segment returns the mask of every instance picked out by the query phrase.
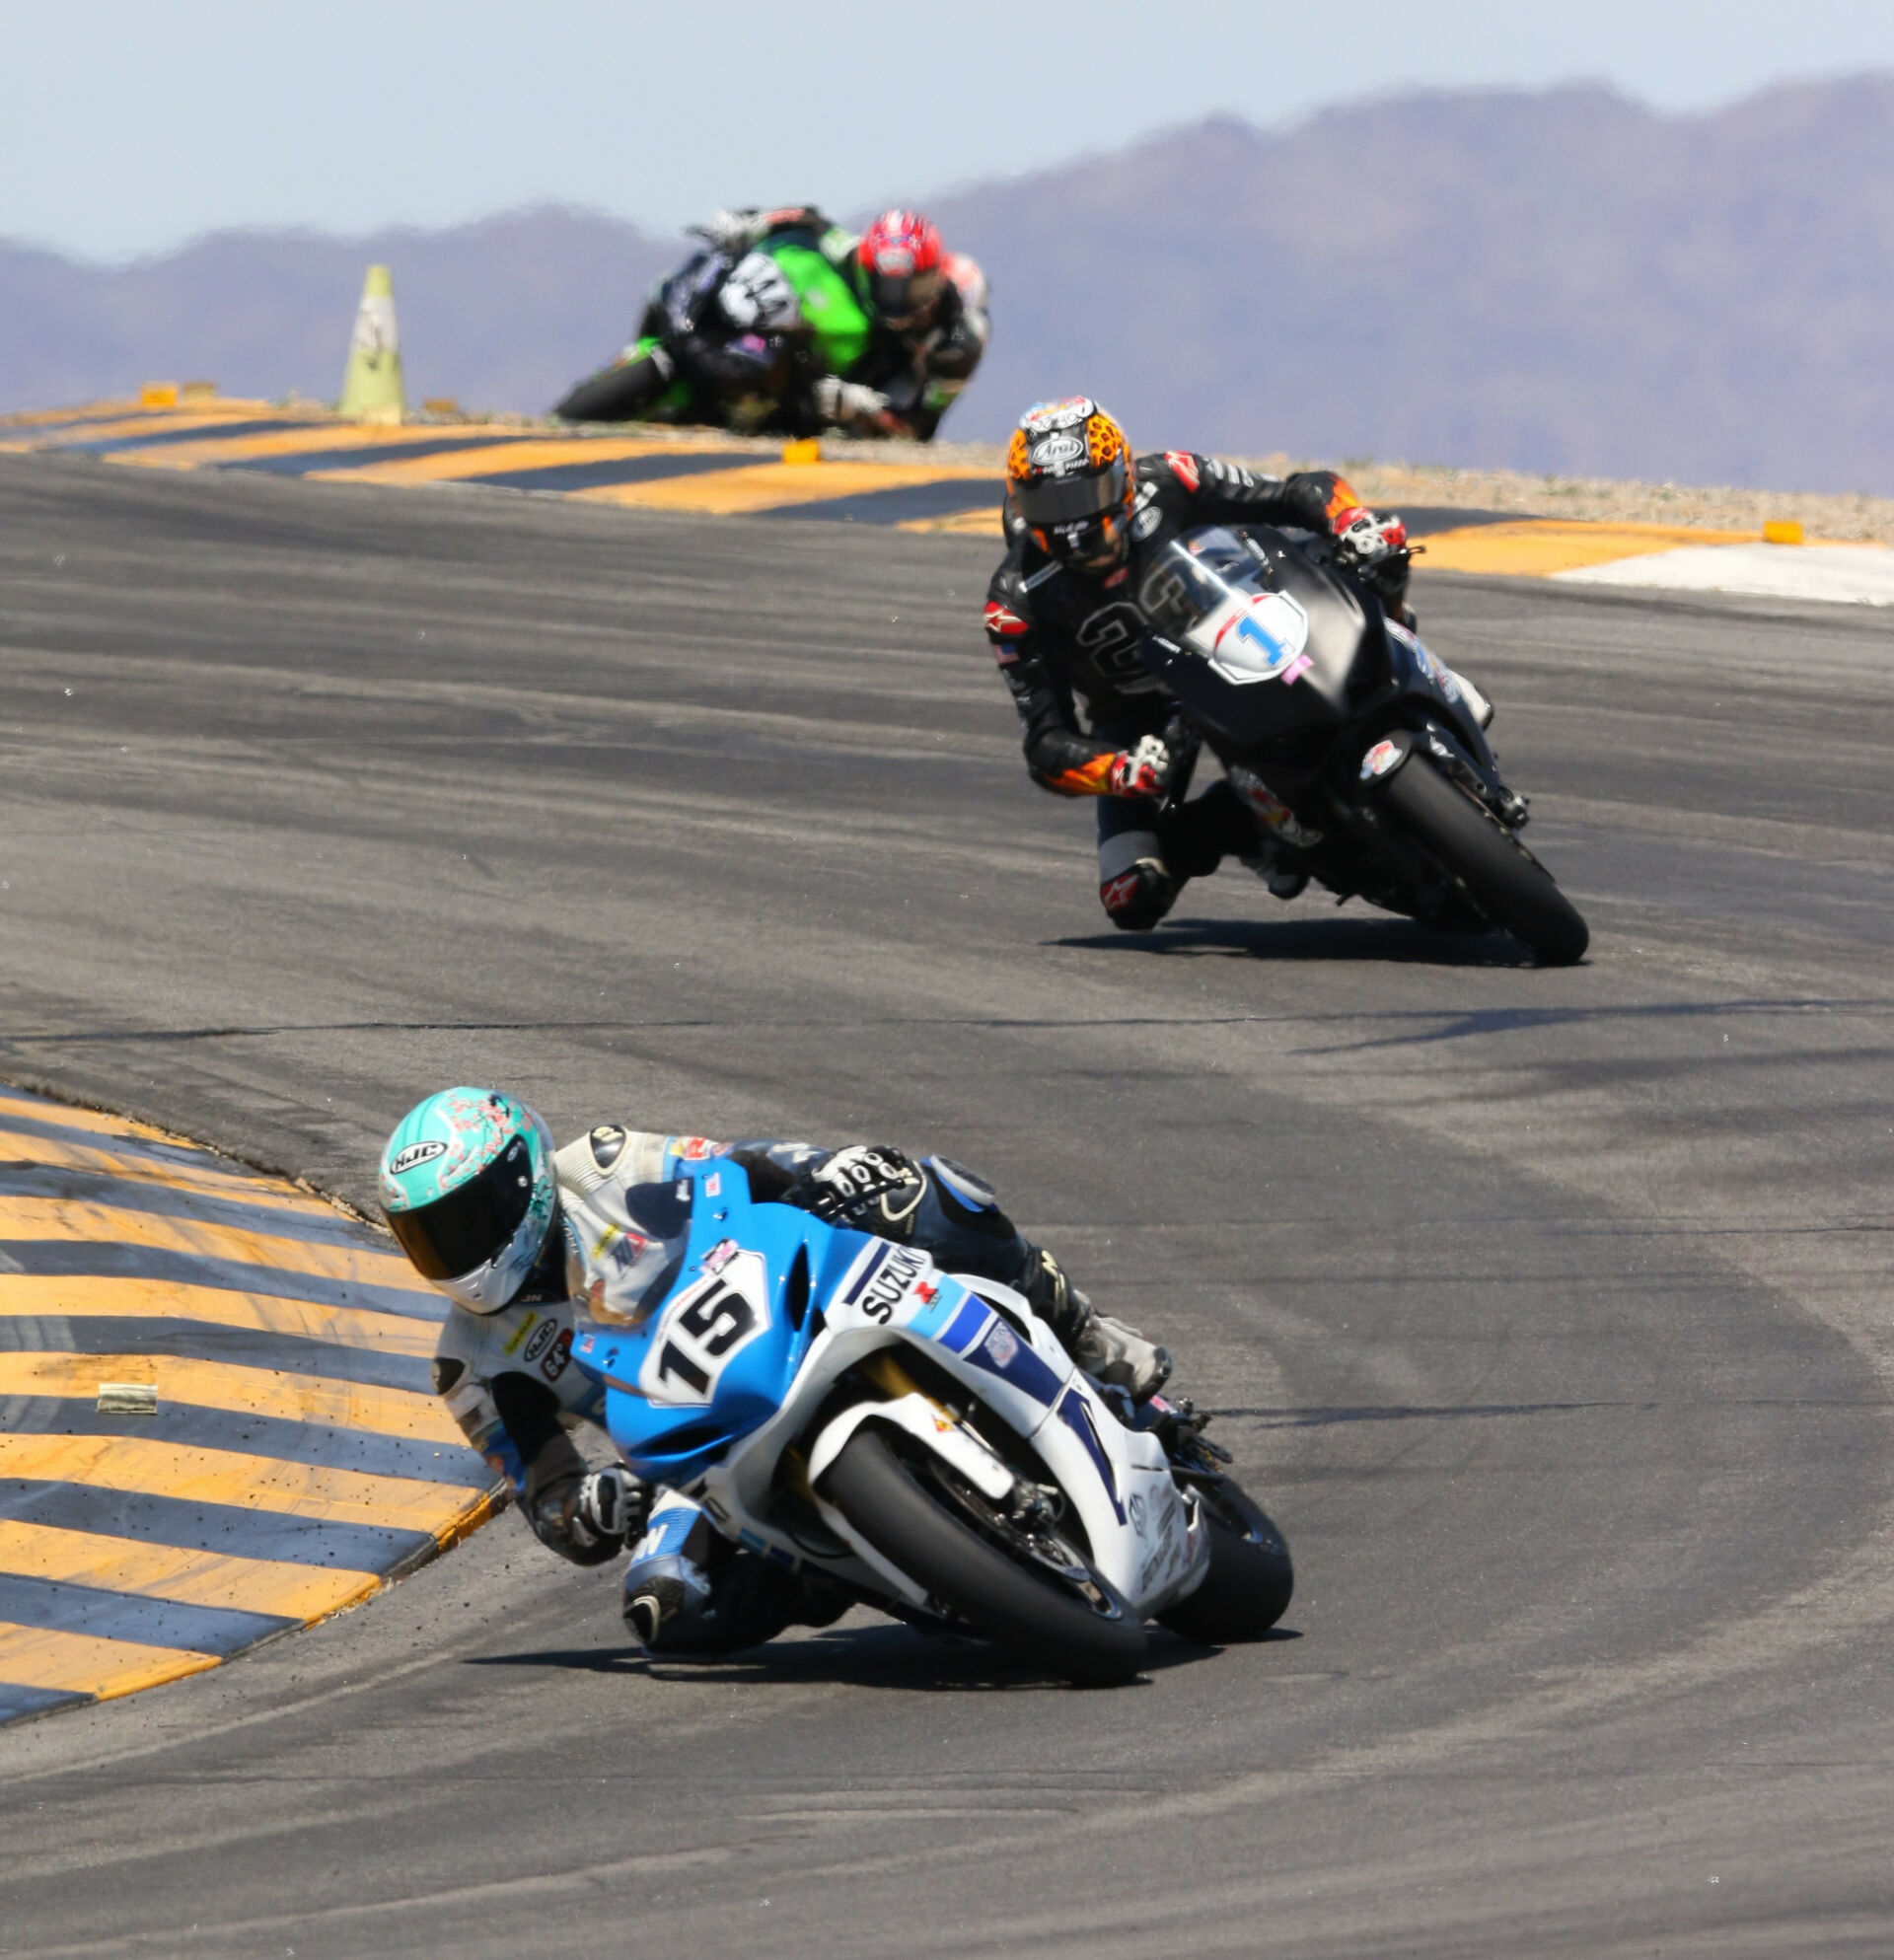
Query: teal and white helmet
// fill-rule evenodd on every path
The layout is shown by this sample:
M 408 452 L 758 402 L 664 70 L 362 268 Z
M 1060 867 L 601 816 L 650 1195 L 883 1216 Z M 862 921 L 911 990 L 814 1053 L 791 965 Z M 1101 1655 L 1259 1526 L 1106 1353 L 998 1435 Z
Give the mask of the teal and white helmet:
M 421 1273 L 466 1308 L 482 1315 L 500 1310 L 519 1292 L 542 1255 L 556 1209 L 552 1136 L 544 1122 L 526 1104 L 493 1090 L 464 1086 L 432 1095 L 412 1109 L 392 1133 L 379 1164 L 379 1195 L 395 1237 Z

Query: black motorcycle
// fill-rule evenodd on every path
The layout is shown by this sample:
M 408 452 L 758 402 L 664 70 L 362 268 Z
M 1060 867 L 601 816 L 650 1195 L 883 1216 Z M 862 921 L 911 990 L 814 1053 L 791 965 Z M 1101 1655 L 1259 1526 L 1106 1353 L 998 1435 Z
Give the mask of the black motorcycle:
M 1517 834 L 1528 819 L 1526 800 L 1507 787 L 1460 683 L 1335 556 L 1332 546 L 1267 528 L 1199 527 L 1167 544 L 1145 571 L 1138 599 L 1151 627 L 1138 653 L 1142 664 L 1176 696 L 1187 722 L 1227 767 L 1232 788 L 1260 821 L 1279 866 L 1302 870 L 1340 898 L 1357 896 L 1390 911 L 1448 926 L 1498 925 L 1528 946 L 1543 965 L 1571 964 L 1587 950 L 1588 926 Z

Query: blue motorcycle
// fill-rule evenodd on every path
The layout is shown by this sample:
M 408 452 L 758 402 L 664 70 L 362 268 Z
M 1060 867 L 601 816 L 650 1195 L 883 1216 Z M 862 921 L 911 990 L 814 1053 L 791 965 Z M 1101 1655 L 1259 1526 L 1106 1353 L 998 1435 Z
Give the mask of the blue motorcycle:
M 687 1166 L 673 1190 L 684 1248 L 675 1272 L 622 1313 L 596 1306 L 572 1346 L 572 1359 L 603 1387 L 605 1425 L 634 1473 L 692 1497 L 728 1539 L 787 1567 L 813 1565 L 882 1611 L 929 1631 L 992 1639 L 1078 1683 L 1124 1681 L 1141 1666 L 1151 1619 L 1211 1643 L 1260 1634 L 1286 1610 L 1293 1581 L 1283 1538 L 1234 1482 L 1189 1408 L 1155 1398 L 1139 1407 L 1081 1373 L 1019 1293 L 990 1281 L 943 1273 L 926 1254 L 825 1222 L 789 1205 L 753 1201 L 746 1173 L 728 1157 Z

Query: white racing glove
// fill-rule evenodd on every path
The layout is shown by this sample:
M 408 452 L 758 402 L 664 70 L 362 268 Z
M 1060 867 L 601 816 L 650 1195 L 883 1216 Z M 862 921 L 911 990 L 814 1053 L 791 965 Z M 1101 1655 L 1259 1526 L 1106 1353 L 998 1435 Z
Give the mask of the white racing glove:
M 838 426 L 865 426 L 878 431 L 890 407 L 889 397 L 864 385 L 847 382 L 834 375 L 825 375 L 816 380 L 812 388 L 812 398 L 818 413 L 824 421 Z
M 1397 516 L 1378 517 L 1364 509 L 1356 509 L 1336 531 L 1337 544 L 1360 567 L 1373 566 L 1406 546 L 1407 537 L 1404 520 Z
M 1132 748 L 1119 753 L 1112 761 L 1109 776 L 1111 794 L 1122 797 L 1157 797 L 1163 794 L 1174 770 L 1176 760 L 1167 744 L 1160 737 L 1145 735 Z

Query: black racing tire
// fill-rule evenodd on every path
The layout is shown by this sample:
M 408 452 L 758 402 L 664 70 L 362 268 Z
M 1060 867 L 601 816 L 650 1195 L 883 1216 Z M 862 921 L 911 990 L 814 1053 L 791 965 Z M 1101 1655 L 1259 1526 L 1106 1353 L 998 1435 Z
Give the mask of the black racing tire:
M 1438 771 L 1417 751 L 1388 781 L 1382 793 L 1383 807 L 1418 838 L 1428 854 L 1486 915 L 1531 949 L 1540 965 L 1573 965 L 1586 953 L 1589 927 L 1542 865 L 1497 819 Z
M 1009 1557 L 963 1522 L 915 1479 L 874 1423 L 865 1421 L 852 1435 L 823 1479 L 823 1492 L 863 1540 L 984 1635 L 1038 1662 L 1060 1677 L 1085 1686 L 1122 1683 L 1135 1676 L 1146 1657 L 1147 1637 L 1142 1624 L 1114 1595 L 1114 1611 L 1102 1612 Z
M 551 412 L 568 421 L 620 421 L 634 418 L 657 399 L 669 385 L 670 378 L 648 355 L 616 363 L 577 384 Z
M 1220 1645 L 1259 1637 L 1282 1618 L 1293 1593 L 1293 1568 L 1285 1539 L 1271 1519 L 1231 1479 L 1221 1478 L 1197 1485 L 1209 1532 L 1211 1551 L 1209 1569 L 1196 1591 L 1158 1617 L 1161 1623 L 1186 1638 L 1205 1644 Z

